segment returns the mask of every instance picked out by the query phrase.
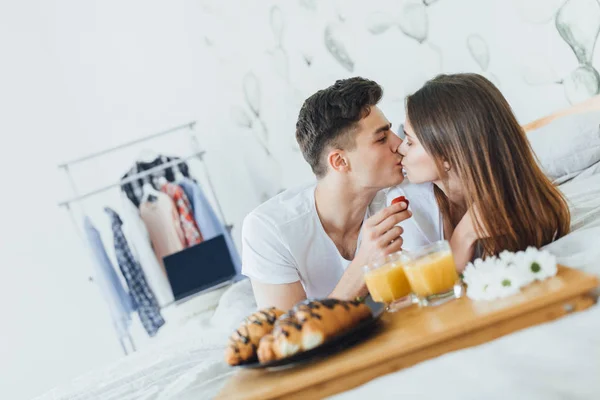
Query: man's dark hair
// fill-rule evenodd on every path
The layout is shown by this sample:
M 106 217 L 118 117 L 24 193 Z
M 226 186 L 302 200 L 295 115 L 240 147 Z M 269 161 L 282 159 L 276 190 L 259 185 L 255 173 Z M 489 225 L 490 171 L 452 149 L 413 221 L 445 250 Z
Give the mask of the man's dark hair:
M 323 157 L 323 152 L 329 147 L 352 150 L 356 144 L 353 129 L 361 119 L 369 115 L 371 108 L 379 102 L 383 94 L 381 86 L 373 81 L 358 77 L 354 77 L 336 81 L 334 85 L 315 93 L 306 100 L 301 108 L 296 126 L 296 138 L 305 160 L 309 163 L 317 178 L 323 177 L 327 171 L 327 166 Z

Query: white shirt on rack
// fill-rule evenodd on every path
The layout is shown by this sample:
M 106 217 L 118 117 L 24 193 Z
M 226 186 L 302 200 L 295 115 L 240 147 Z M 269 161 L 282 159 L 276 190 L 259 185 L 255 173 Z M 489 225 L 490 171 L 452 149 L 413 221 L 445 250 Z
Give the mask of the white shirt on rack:
M 143 221 L 140 216 L 139 211 L 124 193 L 121 193 L 123 215 L 122 216 L 124 231 L 131 250 L 144 272 L 147 281 L 161 307 L 174 301 L 174 296 L 169 281 L 158 260 L 152 248 L 148 231 Z

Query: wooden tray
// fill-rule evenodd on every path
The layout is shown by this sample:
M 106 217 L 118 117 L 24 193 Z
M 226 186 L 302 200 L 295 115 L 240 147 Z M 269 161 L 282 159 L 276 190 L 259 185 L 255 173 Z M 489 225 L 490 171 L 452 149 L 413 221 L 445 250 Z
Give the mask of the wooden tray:
M 313 363 L 283 371 L 241 370 L 230 379 L 217 398 L 227 399 L 321 398 L 359 386 L 379 376 L 393 372 L 448 352 L 484 343 L 521 329 L 556 319 L 572 312 L 585 309 L 596 303 L 597 295 L 593 291 L 599 284 L 597 277 L 570 268 L 559 266 L 558 274 L 554 277 L 528 286 L 520 293 L 510 297 L 490 302 L 474 302 L 465 297 L 436 307 L 422 308 L 415 306 L 393 313 L 386 313 L 382 318 L 382 329 L 368 340 L 342 352 Z

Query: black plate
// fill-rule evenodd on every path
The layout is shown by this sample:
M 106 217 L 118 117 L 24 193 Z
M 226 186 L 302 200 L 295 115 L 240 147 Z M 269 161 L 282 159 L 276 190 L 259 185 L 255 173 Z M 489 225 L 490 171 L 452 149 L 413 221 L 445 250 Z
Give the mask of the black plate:
M 314 359 L 324 357 L 350 347 L 360 342 L 368 337 L 374 332 L 378 322 L 385 309 L 385 304 L 373 302 L 369 295 L 365 303 L 371 310 L 372 317 L 358 324 L 351 329 L 340 334 L 334 337 L 320 345 L 310 350 L 297 353 L 292 356 L 262 364 L 257 361 L 237 365 L 241 368 L 254 369 L 266 368 L 270 370 L 275 370 L 290 368 Z

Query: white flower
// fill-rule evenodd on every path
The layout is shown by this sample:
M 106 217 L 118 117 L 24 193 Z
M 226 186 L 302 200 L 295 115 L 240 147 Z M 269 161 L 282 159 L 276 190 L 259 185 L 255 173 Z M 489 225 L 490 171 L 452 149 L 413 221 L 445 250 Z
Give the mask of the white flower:
M 479 268 L 473 267 L 469 273 L 468 280 L 472 283 L 468 283 L 467 296 L 475 300 L 492 300 L 498 298 L 506 297 L 519 292 L 519 290 L 522 285 L 522 278 L 519 270 L 513 266 L 507 266 L 504 260 L 494 257 L 489 257 L 483 263 L 479 263 Z
M 545 250 L 541 251 L 533 247 L 529 247 L 523 254 L 523 258 L 520 264 L 521 267 L 526 273 L 530 277 L 531 281 L 536 280 L 540 281 L 557 274 L 557 268 L 556 257 L 547 251 Z
M 507 265 L 512 264 L 514 263 L 516 254 L 507 250 L 503 250 L 499 255 L 499 259 L 505 262 Z
M 491 300 L 508 296 L 518 293 L 520 288 L 529 284 L 536 280 L 542 280 L 557 273 L 556 258 L 546 251 L 541 251 L 531 246 L 525 251 L 514 253 L 507 251 L 501 252 L 498 257 L 491 256 L 484 260 L 478 259 L 468 264 L 463 272 L 463 281 L 468 285 L 467 296 L 474 300 Z
M 495 272 L 495 291 L 498 298 L 506 297 L 518 293 L 524 284 L 523 274 L 522 274 L 520 269 L 513 265 L 506 266 L 499 262 Z
M 478 268 L 485 265 L 485 261 L 483 259 L 479 258 L 475 260 L 474 263 L 475 268 Z
M 469 262 L 465 268 L 462 273 L 462 280 L 468 285 L 474 282 L 474 276 L 477 272 L 476 273 L 476 268 L 472 262 Z
M 485 260 L 478 259 L 473 264 L 469 264 L 463 273 L 464 281 L 468 284 L 467 292 L 467 296 L 474 300 L 491 300 L 498 297 L 501 290 L 499 286 L 498 267 L 503 268 L 503 265 L 498 265 L 500 261 L 494 257 L 490 257 Z

